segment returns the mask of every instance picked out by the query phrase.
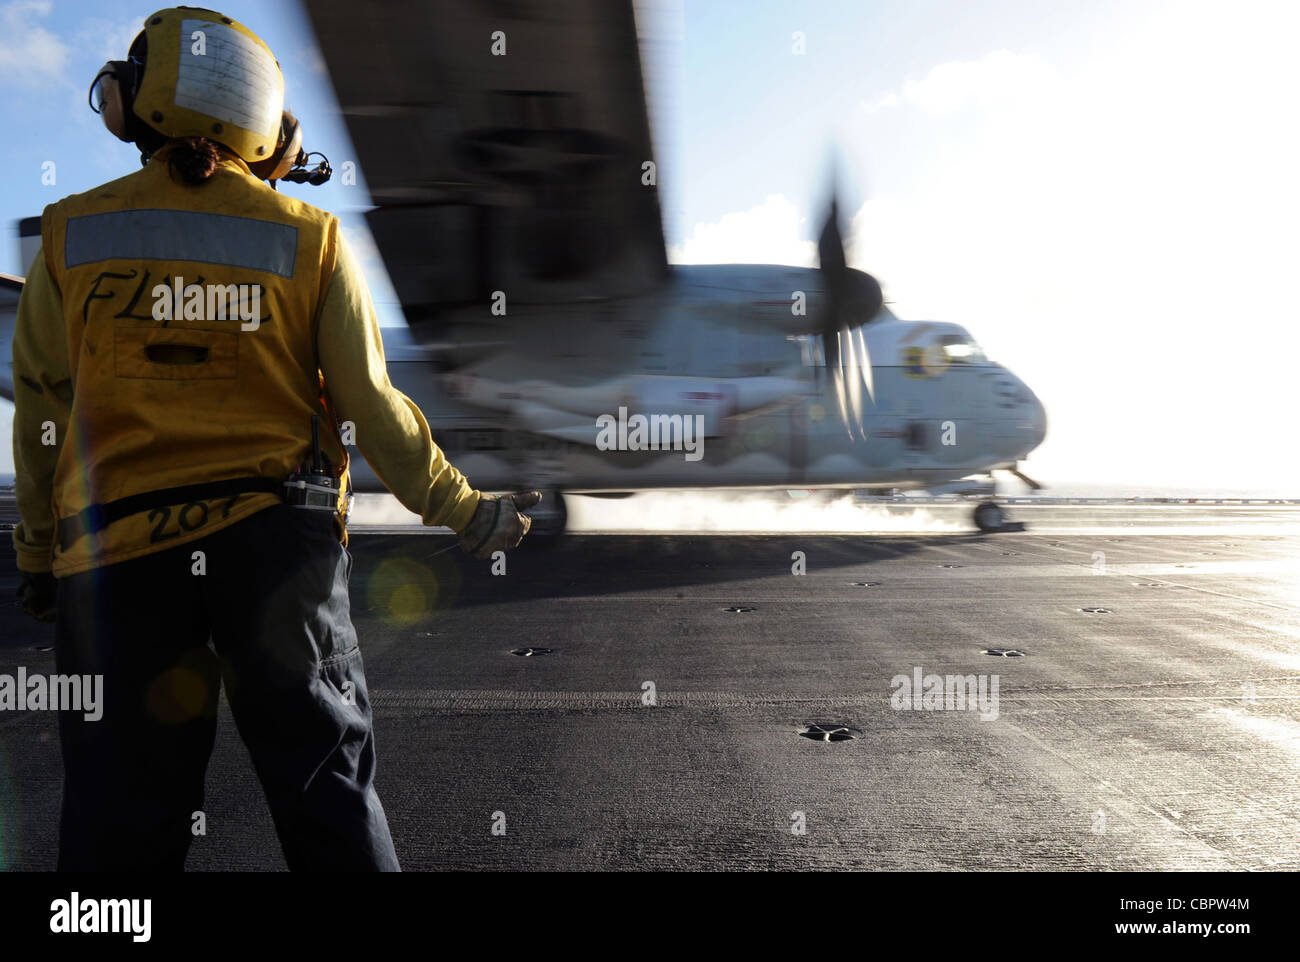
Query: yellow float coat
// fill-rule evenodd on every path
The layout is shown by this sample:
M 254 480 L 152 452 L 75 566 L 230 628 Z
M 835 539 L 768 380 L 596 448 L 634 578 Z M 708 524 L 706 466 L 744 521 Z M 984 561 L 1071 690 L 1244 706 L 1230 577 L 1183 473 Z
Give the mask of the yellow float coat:
M 480 497 L 437 448 L 422 412 L 388 380 L 380 332 L 368 291 L 331 214 L 273 190 L 229 154 L 203 186 L 189 186 L 169 175 L 165 147 L 142 170 L 45 208 L 41 247 L 20 299 L 13 346 L 15 413 L 13 438 L 20 523 L 12 533 L 20 570 L 67 575 L 187 543 L 282 501 L 277 493 L 258 492 L 154 505 L 109 524 L 101 531 L 60 539 L 59 519 L 81 519 L 89 506 L 156 491 L 236 478 L 284 479 L 309 457 L 311 414 L 321 415 L 321 445 L 339 477 L 348 459 L 335 424 L 352 421 L 356 444 L 391 492 L 427 524 L 464 528 Z

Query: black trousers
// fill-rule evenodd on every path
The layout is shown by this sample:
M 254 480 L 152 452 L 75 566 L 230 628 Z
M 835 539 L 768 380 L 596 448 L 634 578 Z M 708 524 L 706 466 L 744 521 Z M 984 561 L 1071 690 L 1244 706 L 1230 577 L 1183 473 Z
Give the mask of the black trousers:
M 58 673 L 103 675 L 103 718 L 89 722 L 82 712 L 60 711 L 60 733 L 65 772 L 58 864 L 60 870 L 182 870 L 203 807 L 205 771 L 215 739 L 219 685 L 224 681 L 232 713 L 266 795 L 287 863 L 294 870 L 399 870 L 383 808 L 373 787 L 376 754 L 362 660 L 349 610 L 350 555 L 336 539 L 331 514 L 283 505 L 264 510 L 196 542 L 59 579 L 56 660 Z M 221 832 L 219 823 L 207 818 L 208 836 Z

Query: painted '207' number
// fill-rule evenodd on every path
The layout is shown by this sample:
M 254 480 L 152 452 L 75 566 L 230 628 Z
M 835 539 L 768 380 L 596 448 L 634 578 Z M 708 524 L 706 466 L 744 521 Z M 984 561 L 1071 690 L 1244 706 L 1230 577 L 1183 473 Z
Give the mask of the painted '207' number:
M 207 501 L 188 503 L 182 506 L 177 513 L 178 530 L 164 531 L 171 518 L 172 507 L 162 507 L 153 509 L 148 515 L 148 522 L 156 522 L 150 537 L 150 543 L 157 543 L 179 536 L 182 531 L 191 532 L 203 526 L 208 520 L 209 511 Z M 228 517 L 231 509 L 241 495 L 236 494 L 224 503 L 221 516 L 224 519 Z

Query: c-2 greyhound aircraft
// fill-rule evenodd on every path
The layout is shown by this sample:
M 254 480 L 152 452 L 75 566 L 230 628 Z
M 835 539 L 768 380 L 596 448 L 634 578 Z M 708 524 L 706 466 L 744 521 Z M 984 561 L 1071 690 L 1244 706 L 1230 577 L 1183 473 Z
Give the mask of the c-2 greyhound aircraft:
M 305 1 L 372 199 L 368 221 L 405 312 L 410 330 L 384 330 L 390 377 L 424 411 L 440 445 L 476 486 L 487 489 L 539 488 L 553 494 L 551 525 L 563 525 L 562 491 L 613 495 L 653 488 L 929 488 L 1003 468 L 1010 470 L 1044 439 L 1045 410 L 1023 381 L 986 357 L 967 331 L 954 323 L 900 321 L 883 305 L 879 283 L 845 264 L 838 213 L 833 200 L 819 241 L 820 269 L 757 265 L 669 266 L 666 262 L 634 4 L 604 0 L 492 3 L 469 0 L 401 0 L 369 8 L 363 16 L 346 0 Z M 1003 523 L 999 506 L 987 501 L 975 509 L 977 526 L 992 530 Z M 380 487 L 358 459 L 357 488 Z

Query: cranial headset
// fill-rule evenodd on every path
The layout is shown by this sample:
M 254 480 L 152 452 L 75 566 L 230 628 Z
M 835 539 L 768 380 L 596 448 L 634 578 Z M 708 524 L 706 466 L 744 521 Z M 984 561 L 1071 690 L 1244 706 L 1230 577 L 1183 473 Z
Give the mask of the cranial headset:
M 137 144 L 141 151 L 143 163 L 167 141 L 167 136 L 147 124 L 134 111 L 135 97 L 143 77 L 147 55 L 147 35 L 143 31 L 134 39 L 125 61 L 112 60 L 104 64 L 94 78 L 88 93 L 88 101 L 92 111 L 100 115 L 106 128 L 121 141 Z M 253 162 L 245 160 L 254 175 L 273 184 L 281 179 L 296 183 L 324 184 L 333 173 L 327 157 L 319 152 L 306 153 L 302 149 L 302 125 L 291 112 L 283 109 L 277 145 L 268 158 Z M 314 155 L 322 159 L 312 168 L 306 167 Z

